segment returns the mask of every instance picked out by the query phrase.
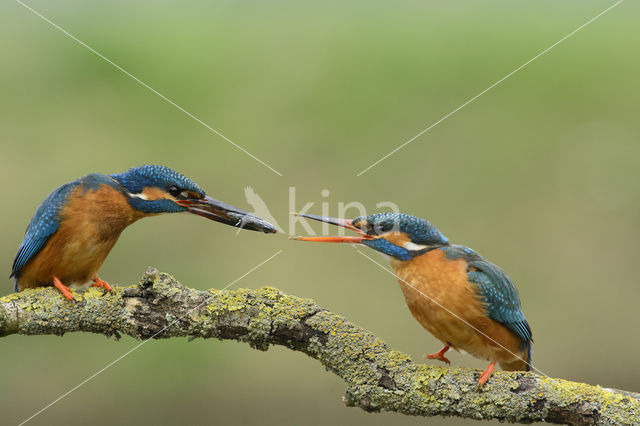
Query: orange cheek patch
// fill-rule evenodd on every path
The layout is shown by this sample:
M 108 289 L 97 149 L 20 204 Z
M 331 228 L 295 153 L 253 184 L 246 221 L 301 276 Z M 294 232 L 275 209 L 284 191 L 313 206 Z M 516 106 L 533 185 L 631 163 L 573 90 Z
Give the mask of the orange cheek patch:
M 383 236 L 382 237 L 391 243 L 395 245 L 400 247 L 404 247 L 404 244 L 410 242 L 410 238 L 406 235 L 404 233 L 398 232 L 392 232 Z
M 169 198 L 167 199 L 175 200 L 176 199 L 166 192 L 158 188 L 152 187 L 148 187 L 143 190 L 142 195 L 148 200 L 156 200 L 164 198 Z

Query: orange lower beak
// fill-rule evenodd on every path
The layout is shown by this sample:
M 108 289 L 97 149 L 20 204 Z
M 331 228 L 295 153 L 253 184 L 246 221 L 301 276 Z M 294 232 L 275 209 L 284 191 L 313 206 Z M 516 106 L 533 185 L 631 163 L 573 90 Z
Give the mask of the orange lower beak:
M 361 243 L 362 241 L 372 239 L 373 237 L 367 234 L 360 229 L 353 225 L 352 221 L 347 219 L 329 217 L 307 214 L 293 213 L 299 216 L 335 225 L 352 230 L 360 234 L 360 236 L 329 236 L 307 237 L 294 237 L 291 239 L 302 241 L 322 242 L 341 243 Z
M 368 238 L 361 237 L 345 236 L 341 237 L 337 236 L 333 237 L 329 236 L 325 237 L 320 236 L 318 237 L 293 237 L 292 240 L 305 241 L 321 242 L 344 243 L 359 243 Z

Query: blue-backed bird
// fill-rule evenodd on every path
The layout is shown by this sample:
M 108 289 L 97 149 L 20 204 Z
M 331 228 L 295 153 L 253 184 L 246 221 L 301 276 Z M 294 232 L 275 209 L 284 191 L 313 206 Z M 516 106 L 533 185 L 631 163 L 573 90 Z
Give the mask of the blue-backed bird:
M 52 192 L 37 209 L 27 228 L 24 239 L 14 260 L 11 276 L 15 279 L 15 291 L 42 286 L 55 286 L 70 300 L 75 299 L 67 286 L 81 286 L 89 284 L 111 291 L 109 284 L 96 276 L 99 269 L 124 229 L 139 219 L 163 213 L 189 212 L 228 225 L 270 233 L 277 232 L 271 224 L 242 210 L 207 196 L 203 190 L 193 181 L 168 167 L 156 165 L 144 165 L 119 174 L 90 174 L 63 185 Z
M 318 237 L 297 237 L 293 239 L 306 241 L 355 243 L 362 244 L 388 256 L 411 313 L 422 326 L 443 343 L 444 347 L 438 352 L 426 356 L 431 359 L 436 359 L 449 363 L 444 354 L 451 348 L 469 353 L 475 357 L 489 361 L 489 365 L 480 376 L 478 385 L 482 386 L 490 378 L 497 362 L 505 371 L 531 370 L 532 333 L 523 313 L 515 285 L 502 269 L 486 260 L 473 250 L 463 246 L 450 244 L 447 238 L 428 221 L 417 217 L 398 213 L 383 213 L 358 217 L 352 220 L 304 214 L 300 216 L 340 226 L 357 232 L 360 236 Z

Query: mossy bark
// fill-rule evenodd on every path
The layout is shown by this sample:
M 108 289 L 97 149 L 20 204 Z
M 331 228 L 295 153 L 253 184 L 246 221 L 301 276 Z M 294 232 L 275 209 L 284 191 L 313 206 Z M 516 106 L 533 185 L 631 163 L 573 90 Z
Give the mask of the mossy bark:
M 138 285 L 129 287 L 115 287 L 112 294 L 104 294 L 102 289 L 92 288 L 84 292 L 74 292 L 78 302 L 67 301 L 54 288 L 38 288 L 0 298 L 0 336 L 15 334 L 37 335 L 84 331 L 119 337 L 122 333 L 138 339 L 175 337 L 233 339 L 264 351 L 274 343 L 300 351 L 318 360 L 327 368 L 345 380 L 347 389 L 344 401 L 348 406 L 357 406 L 367 411 L 390 411 L 419 416 L 457 416 L 481 420 L 495 419 L 517 423 L 544 421 L 553 423 L 618 425 L 640 423 L 640 395 L 521 372 L 496 372 L 482 389 L 477 388 L 478 370 L 414 364 L 406 354 L 392 350 L 380 339 L 343 318 L 316 305 L 312 300 L 286 295 L 273 288 L 199 291 L 185 287 L 168 275 L 149 268 Z

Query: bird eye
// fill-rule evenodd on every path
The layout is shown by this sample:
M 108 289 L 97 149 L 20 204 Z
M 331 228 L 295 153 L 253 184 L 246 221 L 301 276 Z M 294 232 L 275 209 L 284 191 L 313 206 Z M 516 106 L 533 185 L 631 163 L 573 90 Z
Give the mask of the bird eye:
M 168 193 L 172 196 L 177 198 L 180 195 L 181 191 L 178 187 L 174 186 L 172 186 L 168 188 Z
M 385 221 L 374 222 L 373 226 L 373 230 L 374 234 L 379 235 L 380 235 L 396 230 L 396 226 L 395 222 L 391 221 Z

